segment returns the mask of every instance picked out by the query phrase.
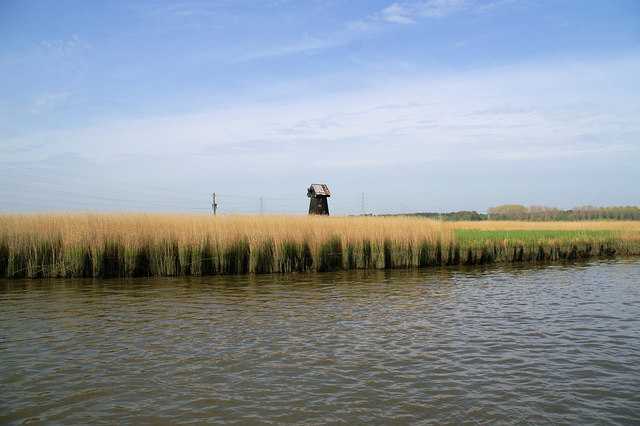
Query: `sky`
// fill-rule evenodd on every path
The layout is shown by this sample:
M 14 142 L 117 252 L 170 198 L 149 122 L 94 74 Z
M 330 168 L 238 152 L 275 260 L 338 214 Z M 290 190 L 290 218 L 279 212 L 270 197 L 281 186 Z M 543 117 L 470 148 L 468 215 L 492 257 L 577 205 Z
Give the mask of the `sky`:
M 584 205 L 639 205 L 640 195 L 640 2 L 636 0 L 593 1 L 589 0 L 308 0 L 112 1 L 108 2 L 1 0 L 0 11 L 0 212 L 84 211 L 209 212 L 212 192 L 217 193 L 220 213 L 259 213 L 295 213 L 307 212 L 306 188 L 312 183 L 327 183 L 331 189 L 330 210 L 336 214 L 477 210 L 508 203 L 568 208 Z

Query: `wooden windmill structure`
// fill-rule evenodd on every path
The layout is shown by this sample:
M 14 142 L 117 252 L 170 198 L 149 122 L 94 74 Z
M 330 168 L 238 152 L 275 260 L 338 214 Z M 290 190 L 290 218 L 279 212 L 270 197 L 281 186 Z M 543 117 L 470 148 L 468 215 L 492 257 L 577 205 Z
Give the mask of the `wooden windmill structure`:
M 328 197 L 332 196 L 329 189 L 326 184 L 312 184 L 307 190 L 307 195 L 310 199 L 309 214 L 320 215 L 329 215 L 328 202 Z

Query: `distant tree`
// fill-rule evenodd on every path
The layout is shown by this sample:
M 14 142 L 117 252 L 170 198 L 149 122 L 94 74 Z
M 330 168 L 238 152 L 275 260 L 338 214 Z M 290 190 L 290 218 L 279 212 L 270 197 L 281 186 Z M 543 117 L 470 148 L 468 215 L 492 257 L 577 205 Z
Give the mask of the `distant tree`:
M 640 207 L 632 206 L 599 207 L 591 206 L 579 206 L 569 210 L 562 210 L 554 207 L 542 206 L 526 206 L 515 204 L 509 204 L 488 208 L 488 214 L 482 214 L 475 211 L 435 212 L 425 212 L 409 213 L 389 216 L 415 216 L 439 219 L 449 221 L 477 221 L 490 219 L 495 220 L 555 221 L 605 220 L 640 220 Z
M 589 220 L 600 220 L 604 219 L 615 220 L 640 220 L 640 207 L 632 206 L 597 207 L 588 205 L 584 206 L 579 206 L 569 210 L 562 210 L 554 207 L 538 206 L 533 206 L 527 207 L 520 205 L 513 204 L 494 207 L 488 209 L 490 219 L 497 220 L 526 220 L 535 221 L 566 220 L 570 221 Z
M 430 218 L 439 219 L 447 221 L 478 221 L 487 220 L 487 215 L 479 213 L 476 211 L 458 211 L 454 212 L 447 212 L 443 213 L 435 212 L 423 212 L 411 213 L 396 215 L 386 215 L 389 216 L 414 216 Z
M 507 204 L 489 208 L 488 212 L 491 219 L 525 219 L 528 212 L 528 210 L 526 206 L 515 204 Z

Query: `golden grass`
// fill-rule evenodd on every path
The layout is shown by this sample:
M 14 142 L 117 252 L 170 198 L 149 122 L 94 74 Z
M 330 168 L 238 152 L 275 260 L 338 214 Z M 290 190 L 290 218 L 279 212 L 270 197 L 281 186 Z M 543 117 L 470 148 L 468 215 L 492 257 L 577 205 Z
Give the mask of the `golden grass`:
M 314 244 L 321 244 L 338 235 L 346 242 L 354 242 L 366 239 L 379 242 L 388 240 L 401 242 L 434 241 L 451 238 L 452 230 L 439 221 L 401 217 L 397 218 L 353 217 L 224 215 L 217 216 L 185 214 L 32 214 L 28 215 L 0 215 L 0 235 L 10 236 L 10 240 L 30 236 L 49 239 L 63 235 L 65 244 L 73 245 L 87 243 L 100 245 L 109 240 L 116 238 L 126 244 L 173 239 L 183 243 L 196 243 L 208 238 L 225 244 L 244 238 L 254 245 L 268 239 L 278 243 L 284 241 L 307 241 Z
M 30 214 L 26 215 L 0 215 L 0 277 L 195 275 L 226 273 L 312 271 L 366 268 L 420 267 L 433 265 L 509 261 L 570 259 L 595 255 L 640 254 L 640 222 L 517 222 L 497 221 L 475 222 L 446 222 L 414 217 L 359 217 L 202 215 L 132 214 Z
M 346 268 L 382 267 L 390 263 L 407 266 L 417 263 L 416 247 L 420 244 L 438 245 L 451 243 L 452 231 L 439 222 L 415 218 L 333 217 L 305 216 L 230 216 L 143 214 L 37 214 L 33 215 L 0 215 L 0 241 L 8 255 L 6 275 L 41 275 L 86 275 L 88 269 L 100 275 L 137 275 L 136 266 L 142 267 L 140 274 L 164 275 L 252 272 L 285 272 L 293 270 L 322 270 Z M 114 257 L 119 265 L 111 265 L 108 260 Z

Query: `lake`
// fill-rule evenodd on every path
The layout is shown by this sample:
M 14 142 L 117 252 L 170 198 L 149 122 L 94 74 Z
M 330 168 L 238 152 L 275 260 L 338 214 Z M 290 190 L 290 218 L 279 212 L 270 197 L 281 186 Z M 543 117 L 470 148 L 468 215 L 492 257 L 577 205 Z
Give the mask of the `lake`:
M 0 423 L 49 423 L 80 424 L 212 422 L 240 423 L 447 424 L 473 423 L 637 424 L 640 420 L 640 260 L 618 260 L 565 265 L 439 269 L 250 276 L 113 280 L 0 280 Z

